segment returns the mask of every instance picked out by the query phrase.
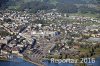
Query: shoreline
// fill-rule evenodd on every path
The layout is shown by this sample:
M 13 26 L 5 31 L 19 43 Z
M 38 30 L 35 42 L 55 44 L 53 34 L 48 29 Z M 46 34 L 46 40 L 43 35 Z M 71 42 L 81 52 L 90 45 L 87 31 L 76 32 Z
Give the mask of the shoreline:
M 21 58 L 24 60 L 31 63 L 36 65 L 37 66 L 47 66 L 44 64 L 40 61 L 40 63 L 35 62 L 25 58 Z M 41 65 L 41 63 L 42 63 L 42 64 Z
M 37 66 L 47 66 L 45 64 L 41 64 L 42 62 L 40 64 L 29 60 L 22 57 L 18 57 L 25 61 L 33 64 Z M 11 61 L 10 60 L 3 58 L 1 59 L 0 60 L 0 61 L 7 62 Z
M 8 61 L 8 59 L 4 57 L 1 58 L 0 56 L 0 61 Z
M 46 66 L 41 60 L 40 63 L 34 62 L 28 59 L 23 57 L 18 57 L 25 61 L 33 64 L 37 66 Z M 9 60 L 5 59 L 0 59 L 0 61 L 9 62 Z M 98 58 L 100 57 L 100 54 L 99 56 L 97 55 L 95 55 L 91 57 Z M 41 59 L 44 61 L 50 60 L 51 59 L 45 58 Z M 43 64 L 42 65 L 42 63 L 43 63 Z
M 36 65 L 37 66 L 44 66 L 46 65 L 42 65 L 38 63 L 30 61 L 31 60 L 23 59 L 24 60 L 28 62 Z

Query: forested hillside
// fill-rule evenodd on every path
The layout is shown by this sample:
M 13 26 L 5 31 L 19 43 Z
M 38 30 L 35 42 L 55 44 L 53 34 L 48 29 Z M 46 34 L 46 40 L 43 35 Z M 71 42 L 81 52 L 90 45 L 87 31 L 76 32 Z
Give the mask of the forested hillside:
M 100 0 L 0 0 L 0 8 L 3 9 L 19 10 L 21 10 L 22 11 L 27 9 L 31 12 L 35 13 L 39 10 L 45 10 L 56 9 L 59 11 L 57 12 L 70 13 L 75 13 L 79 12 L 84 13 L 89 13 L 87 12 L 92 13 L 100 13 L 100 7 L 99 3 L 100 5 Z

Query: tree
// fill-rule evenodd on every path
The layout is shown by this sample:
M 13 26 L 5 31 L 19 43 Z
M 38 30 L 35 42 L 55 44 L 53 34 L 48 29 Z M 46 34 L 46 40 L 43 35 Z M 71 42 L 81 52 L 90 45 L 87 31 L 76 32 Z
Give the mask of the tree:
M 55 6 L 52 4 L 50 4 L 46 2 L 34 1 L 30 1 L 32 2 L 28 2 L 21 5 L 20 10 L 24 10 L 27 9 L 31 12 L 35 13 L 39 10 L 46 10 L 53 9 Z
M 0 0 L 0 7 L 4 4 L 5 4 L 10 0 Z
M 85 13 L 91 13 L 92 14 L 97 13 L 97 9 L 92 7 L 84 6 L 85 5 L 81 6 L 78 8 L 80 10 L 78 11 L 84 14 Z
M 60 58 L 59 55 L 54 55 L 55 60 L 56 59 L 59 59 Z
M 96 0 L 98 4 L 99 3 L 100 5 L 100 0 Z
M 72 4 L 57 4 L 56 7 L 57 8 L 59 12 L 66 13 L 77 13 L 78 11 L 78 9 L 76 5 Z
M 6 31 L 0 31 L 0 35 L 2 36 L 6 36 L 10 35 L 10 33 Z
M 63 53 L 62 55 L 62 59 L 66 59 L 66 54 Z
M 4 18 L 3 22 L 4 21 L 5 22 L 9 22 L 13 21 L 9 18 Z

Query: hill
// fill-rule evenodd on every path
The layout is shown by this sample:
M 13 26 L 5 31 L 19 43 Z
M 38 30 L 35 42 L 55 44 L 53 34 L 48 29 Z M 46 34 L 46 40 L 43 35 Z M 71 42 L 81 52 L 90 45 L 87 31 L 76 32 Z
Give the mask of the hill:
M 0 4 L 2 7 L 2 9 L 6 9 L 17 10 L 23 10 L 27 9 L 31 12 L 35 12 L 34 13 L 38 11 L 39 10 L 45 10 L 54 9 L 58 9 L 59 12 L 75 13 L 80 11 L 84 13 L 91 12 L 92 13 L 96 12 L 100 12 L 100 10 L 99 5 L 100 7 L 99 3 L 100 5 L 100 0 L 0 0 Z

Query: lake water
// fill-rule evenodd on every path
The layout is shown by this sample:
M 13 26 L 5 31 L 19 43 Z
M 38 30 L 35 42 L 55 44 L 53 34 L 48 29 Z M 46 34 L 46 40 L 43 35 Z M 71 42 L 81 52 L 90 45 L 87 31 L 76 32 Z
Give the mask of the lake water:
M 0 66 L 37 66 L 33 64 L 25 61 L 20 58 L 17 58 L 13 63 L 12 61 L 8 62 L 0 61 Z M 75 66 L 72 64 L 66 64 L 60 63 L 62 64 L 51 63 L 47 61 L 46 61 L 43 63 L 47 66 Z M 92 65 L 95 66 L 100 66 L 100 58 L 97 58 L 95 63 L 93 64 Z M 88 66 L 89 66 L 92 64 L 88 64 Z

